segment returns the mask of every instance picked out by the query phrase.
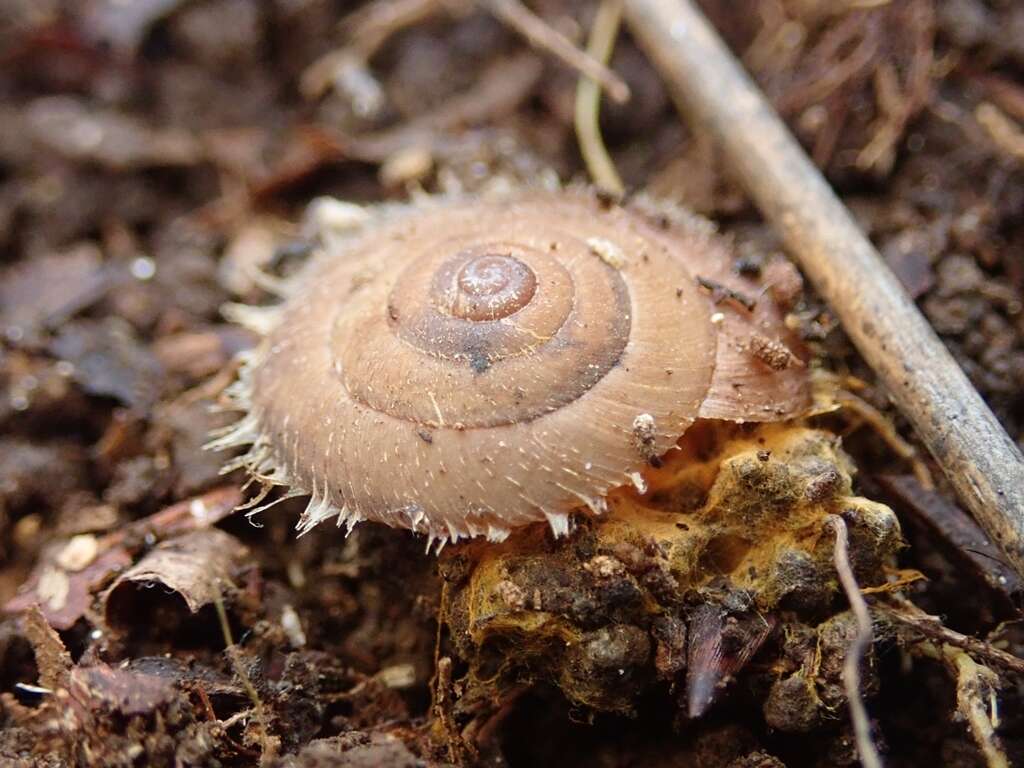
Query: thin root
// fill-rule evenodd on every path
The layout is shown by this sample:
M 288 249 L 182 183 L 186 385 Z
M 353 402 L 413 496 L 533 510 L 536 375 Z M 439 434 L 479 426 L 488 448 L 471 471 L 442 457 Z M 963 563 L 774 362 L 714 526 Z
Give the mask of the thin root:
M 264 706 L 239 656 L 230 627 L 224 603 L 222 586 L 219 582 L 214 595 L 214 604 L 225 644 L 225 650 L 235 673 L 239 678 L 248 696 L 253 703 L 256 715 L 256 719 L 260 732 L 260 742 L 262 747 L 261 762 L 266 762 L 273 759 L 276 755 L 279 740 L 270 736 Z
M 865 654 L 873 639 L 871 618 L 866 604 L 851 568 L 848 553 L 848 537 L 846 523 L 839 516 L 830 516 L 829 520 L 835 530 L 834 562 L 840 582 L 845 592 L 857 624 L 857 633 L 849 647 L 843 665 L 842 678 L 849 705 L 859 755 L 863 768 L 882 768 L 881 759 L 872 740 L 870 725 L 865 706 L 860 693 L 860 667 Z
M 1009 768 L 1009 763 L 995 732 L 998 722 L 998 717 L 995 692 L 998 685 L 998 678 L 991 670 L 978 664 L 962 649 L 947 644 L 942 647 L 942 655 L 947 664 L 955 671 L 957 683 L 957 708 L 967 722 L 974 740 L 984 757 L 988 768 Z
M 937 618 L 926 614 L 906 599 L 892 596 L 895 606 L 878 606 L 885 617 L 915 630 L 929 639 L 916 645 L 916 649 L 928 657 L 942 661 L 957 678 L 957 709 L 967 723 L 974 740 L 985 759 L 988 768 L 1008 768 L 1009 764 L 995 731 L 998 726 L 998 712 L 996 694 L 999 678 L 992 669 L 977 662 L 975 658 L 983 658 L 991 664 L 1013 673 L 1024 674 L 1024 661 L 981 640 L 963 635 L 945 627 Z
M 886 444 L 893 452 L 910 464 L 913 472 L 920 485 L 927 490 L 935 490 L 934 480 L 927 466 L 919 456 L 917 450 L 900 436 L 891 422 L 879 411 L 867 402 L 851 392 L 840 389 L 835 394 L 835 400 L 843 409 L 853 413 L 872 429 Z
M 589 173 L 597 186 L 620 199 L 625 191 L 622 181 L 607 150 L 600 132 L 599 121 L 600 95 L 598 83 L 584 74 L 579 80 L 576 93 L 574 122 L 581 153 Z M 594 60 L 606 65 L 610 58 L 619 29 L 622 13 L 622 0 L 601 0 L 589 37 L 587 52 Z

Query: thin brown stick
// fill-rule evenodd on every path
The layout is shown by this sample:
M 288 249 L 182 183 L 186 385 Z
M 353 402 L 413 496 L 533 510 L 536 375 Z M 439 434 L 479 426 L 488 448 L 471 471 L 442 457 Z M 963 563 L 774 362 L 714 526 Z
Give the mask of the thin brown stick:
M 681 112 L 718 141 L 753 200 L 782 235 L 791 254 L 841 320 L 844 329 L 945 472 L 959 496 L 991 538 L 999 544 L 1019 574 L 1024 575 L 1024 458 L 880 256 L 771 107 L 691 0 L 626 0 L 626 16 L 636 37 L 661 72 Z
M 937 642 L 963 649 L 976 658 L 984 660 L 987 664 L 1017 675 L 1024 675 L 1024 660 L 998 648 L 983 640 L 962 634 L 943 625 L 939 619 L 924 612 L 908 600 L 891 596 L 892 605 L 874 604 L 873 608 L 884 618 L 898 623 L 915 631 L 921 635 Z
M 549 25 L 518 0 L 479 0 L 480 4 L 501 21 L 523 36 L 530 44 L 555 56 L 571 67 L 595 81 L 617 103 L 625 103 L 631 94 L 624 80 L 606 66 L 575 46 L 567 37 Z
M 829 520 L 835 532 L 834 561 L 840 583 L 846 595 L 857 624 L 857 632 L 846 653 L 841 674 L 853 724 L 858 753 L 862 764 L 865 768 L 881 768 L 882 763 L 871 736 L 871 731 L 866 709 L 860 693 L 861 685 L 860 668 L 865 654 L 873 640 L 871 616 L 850 565 L 848 553 L 848 535 L 845 523 L 840 516 L 830 516 Z

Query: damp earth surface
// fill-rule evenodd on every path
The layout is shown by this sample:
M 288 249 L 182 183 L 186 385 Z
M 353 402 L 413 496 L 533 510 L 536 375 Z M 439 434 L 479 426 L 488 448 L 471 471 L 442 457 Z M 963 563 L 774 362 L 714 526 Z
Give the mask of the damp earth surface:
M 213 431 L 237 426 L 239 414 L 210 408 L 275 327 L 267 309 L 331 248 L 345 249 L 367 212 L 418 212 L 427 200 L 481 201 L 519 189 L 578 191 L 584 178 L 571 118 L 577 77 L 480 9 L 356 3 L 353 16 L 324 0 L 206 0 L 123 3 L 0 0 L 0 592 L 0 762 L 18 766 L 307 766 L 580 765 L 832 766 L 857 764 L 842 672 L 858 628 L 833 563 L 838 520 L 847 531 L 850 565 L 874 617 L 874 642 L 860 664 L 860 689 L 886 766 L 1015 764 L 1024 761 L 1019 672 L 991 649 L 1021 657 L 1020 583 L 942 485 L 930 492 L 903 441 L 914 438 L 815 293 L 788 269 L 778 241 L 731 179 L 714 147 L 680 123 L 653 67 L 624 33 L 610 64 L 632 90 L 629 105 L 602 104 L 601 130 L 636 205 L 643 199 L 694 212 L 681 225 L 698 234 L 713 221 L 730 257 L 722 273 L 691 267 L 685 301 L 708 305 L 709 334 L 772 306 L 787 333 L 744 327 L 737 361 L 763 381 L 799 380 L 794 409 L 761 419 L 690 409 L 674 423 L 652 409 L 631 409 L 615 418 L 622 461 L 596 487 L 570 486 L 554 523 L 524 504 L 515 525 L 497 524 L 495 495 L 468 520 L 452 517 L 457 505 L 410 508 L 421 496 L 390 498 L 386 520 L 334 527 L 345 504 L 370 519 L 369 492 L 322 486 L 324 467 L 286 478 L 325 504 L 298 495 L 252 517 L 232 511 L 261 492 L 243 467 L 221 476 L 226 454 L 203 449 Z M 1024 433 L 1024 325 L 1021 7 L 1001 0 L 945 0 L 833 4 L 760 0 L 747 4 L 700 2 L 1018 443 Z M 502 322 L 546 294 L 536 256 L 489 240 L 483 250 L 441 249 L 428 304 L 470 324 Z M 450 412 L 433 388 L 446 428 L 420 390 L 406 392 L 408 452 L 444 451 Z M 641 267 L 606 231 L 576 241 L 580 259 L 623 282 Z M 552 26 L 583 41 L 594 6 L 529 4 Z M 494 374 L 508 363 L 489 346 L 453 346 L 466 379 Z M 386 312 L 383 319 L 420 346 L 436 317 Z M 923 613 L 975 643 L 965 653 Z M 587 226 L 607 211 L 588 197 Z M 664 237 L 656 210 L 638 211 Z M 292 488 L 270 484 L 266 504 Z M 379 459 L 383 442 L 360 445 Z

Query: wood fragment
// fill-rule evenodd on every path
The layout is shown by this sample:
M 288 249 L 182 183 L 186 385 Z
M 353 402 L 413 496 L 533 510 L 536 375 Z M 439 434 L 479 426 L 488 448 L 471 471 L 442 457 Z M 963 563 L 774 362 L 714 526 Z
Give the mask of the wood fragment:
M 630 96 L 629 88 L 624 80 L 606 66 L 578 48 L 563 34 L 549 25 L 518 0 L 479 0 L 481 5 L 501 21 L 520 34 L 532 45 L 555 56 L 571 67 L 595 81 L 617 103 L 626 103 Z
M 880 256 L 766 100 L 691 0 L 626 0 L 626 17 L 638 42 L 660 70 L 681 112 L 717 139 L 738 177 L 767 219 L 777 227 L 793 257 L 838 316 L 846 332 L 948 476 L 961 499 L 990 536 L 1001 546 L 1019 574 L 1024 574 L 1024 458 Z
M 904 522 L 908 522 L 922 529 L 926 534 L 959 570 L 984 583 L 999 595 L 1006 609 L 1013 610 L 1014 596 L 1024 593 L 1024 583 L 1002 558 L 1001 554 L 975 522 L 955 504 L 938 492 L 924 488 L 915 478 L 907 475 L 883 475 L 875 478 L 883 490 L 883 500 L 890 504 Z

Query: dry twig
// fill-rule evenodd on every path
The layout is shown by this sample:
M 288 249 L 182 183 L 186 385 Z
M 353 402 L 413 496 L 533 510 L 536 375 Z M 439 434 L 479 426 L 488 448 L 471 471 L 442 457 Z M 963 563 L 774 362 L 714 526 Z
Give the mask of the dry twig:
M 441 105 L 395 127 L 371 134 L 356 136 L 333 135 L 337 155 L 376 163 L 385 162 L 397 152 L 410 147 L 418 147 L 432 150 L 451 141 L 450 132 L 460 126 L 492 122 L 513 111 L 533 89 L 542 72 L 542 63 L 536 53 L 524 51 L 513 56 L 496 61 L 482 71 L 476 83 L 462 93 L 448 99 Z
M 891 597 L 892 605 L 875 604 L 873 608 L 885 618 L 898 623 L 915 631 L 925 637 L 940 643 L 963 649 L 979 659 L 983 659 L 989 664 L 1018 675 L 1024 675 L 1024 660 L 993 646 L 986 641 L 959 633 L 943 625 L 939 619 L 926 613 L 909 601 L 901 598 Z
M 920 2 L 910 6 L 913 22 L 911 26 L 914 36 L 913 56 L 907 68 L 905 83 L 901 84 L 896 68 L 891 62 L 883 62 L 873 71 L 877 105 L 880 115 L 876 122 L 873 138 L 859 153 L 855 164 L 862 170 L 877 170 L 888 174 L 895 160 L 897 143 L 904 133 L 907 124 L 928 102 L 931 90 L 930 83 L 933 63 L 934 11 L 929 3 Z
M 523 36 L 530 44 L 555 56 L 571 67 L 600 84 L 601 88 L 617 103 L 625 103 L 629 98 L 629 88 L 625 82 L 605 65 L 579 49 L 564 35 L 546 23 L 518 0 L 480 0 L 481 4 L 497 18 Z
M 370 117 L 382 108 L 385 95 L 369 69 L 368 62 L 391 37 L 406 28 L 449 10 L 455 4 L 448 4 L 441 0 L 378 0 L 361 8 L 341 21 L 340 28 L 345 32 L 349 42 L 342 47 L 331 51 L 317 60 L 301 74 L 300 89 L 307 99 L 319 98 L 329 87 L 335 87 L 349 98 L 358 114 Z
M 976 659 L 982 659 L 1009 672 L 1019 674 L 1024 673 L 1024 661 L 981 640 L 963 635 L 946 627 L 935 617 L 926 614 L 905 598 L 890 596 L 891 605 L 875 604 L 881 616 L 911 629 L 929 639 L 914 646 L 918 651 L 929 657 L 942 661 L 957 679 L 957 709 L 967 723 L 974 740 L 990 768 L 1008 768 L 1009 763 L 995 732 L 998 722 L 996 691 L 999 684 L 999 678 L 990 668 L 979 663 Z
M 779 229 L 790 251 L 821 295 L 831 304 L 849 336 L 937 460 L 962 499 L 988 534 L 999 543 L 1019 573 L 1024 574 L 1024 458 L 923 316 L 819 172 L 691 0 L 626 0 L 626 16 L 639 42 L 663 74 L 680 109 L 718 140 L 741 182 L 768 219 Z
M 956 703 L 959 714 L 966 722 L 976 744 L 984 757 L 988 768 L 1009 768 L 1009 764 L 995 731 L 999 722 L 996 692 L 1000 680 L 991 669 L 977 663 L 964 649 L 948 644 L 936 644 L 928 641 L 918 645 L 917 650 L 925 656 L 943 662 L 956 681 L 957 688 Z
M 390 38 L 401 31 L 443 13 L 460 10 L 457 3 L 443 0 L 377 0 L 359 8 L 341 20 L 339 28 L 345 32 L 351 47 L 365 62 L 372 58 Z

